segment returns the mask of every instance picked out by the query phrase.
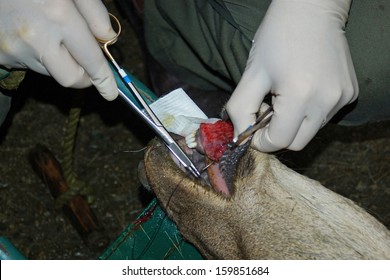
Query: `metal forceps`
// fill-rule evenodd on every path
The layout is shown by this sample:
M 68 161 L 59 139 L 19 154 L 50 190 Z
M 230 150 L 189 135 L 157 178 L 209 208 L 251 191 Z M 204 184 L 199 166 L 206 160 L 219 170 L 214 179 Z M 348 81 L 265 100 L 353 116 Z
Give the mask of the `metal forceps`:
M 271 105 L 264 112 L 260 113 L 259 114 L 254 123 L 236 137 L 235 137 L 231 143 L 230 149 L 239 146 L 242 142 L 250 137 L 258 130 L 265 127 L 270 121 L 273 114 L 273 110 Z
M 113 57 L 108 49 L 108 46 L 112 45 L 116 42 L 121 31 L 121 25 L 118 19 L 113 14 L 109 14 L 111 18 L 116 24 L 118 29 L 117 34 L 112 40 L 105 40 L 97 39 L 97 40 L 108 59 L 112 64 L 122 80 L 127 86 L 136 99 L 146 112 L 146 113 L 135 104 L 131 98 L 127 95 L 118 87 L 119 96 L 134 110 L 136 114 L 140 116 L 164 142 L 167 147 L 185 168 L 191 172 L 196 178 L 200 178 L 200 173 L 193 163 L 188 157 L 169 133 L 145 101 L 127 73 L 121 68 Z

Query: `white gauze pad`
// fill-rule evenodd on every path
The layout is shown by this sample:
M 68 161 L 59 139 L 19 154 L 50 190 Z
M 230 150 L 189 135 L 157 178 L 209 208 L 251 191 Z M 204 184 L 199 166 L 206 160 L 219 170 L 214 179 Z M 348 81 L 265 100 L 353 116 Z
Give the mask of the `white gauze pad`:
M 209 122 L 213 123 L 219 119 L 209 119 L 199 107 L 189 97 L 181 87 L 160 98 L 149 106 L 150 107 L 168 131 L 185 137 L 187 145 L 191 148 L 196 147 L 195 134 L 201 123 Z

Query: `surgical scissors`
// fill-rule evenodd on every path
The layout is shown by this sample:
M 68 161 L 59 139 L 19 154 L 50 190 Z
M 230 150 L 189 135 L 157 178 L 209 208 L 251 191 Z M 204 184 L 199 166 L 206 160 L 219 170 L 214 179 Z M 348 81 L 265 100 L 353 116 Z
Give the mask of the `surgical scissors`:
M 118 93 L 121 98 L 134 110 L 136 114 L 140 116 L 155 132 L 164 142 L 167 147 L 185 168 L 191 172 L 196 178 L 200 178 L 200 173 L 192 161 L 188 157 L 169 133 L 161 122 L 143 98 L 130 77 L 123 68 L 122 69 L 113 57 L 108 49 L 108 47 L 116 42 L 121 32 L 121 25 L 118 19 L 114 15 L 110 14 L 110 16 L 116 23 L 118 30 L 116 30 L 117 35 L 112 40 L 102 40 L 97 37 L 97 40 L 108 59 L 112 64 L 124 83 L 126 84 L 128 88 L 145 111 L 146 113 L 135 104 L 131 98 L 122 90 L 118 86 Z

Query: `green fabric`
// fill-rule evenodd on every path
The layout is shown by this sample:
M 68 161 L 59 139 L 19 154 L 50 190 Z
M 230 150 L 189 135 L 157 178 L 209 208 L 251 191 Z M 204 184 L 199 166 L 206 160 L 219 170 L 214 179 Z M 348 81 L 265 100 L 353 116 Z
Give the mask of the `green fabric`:
M 246 64 L 246 60 L 251 46 L 251 40 L 267 9 L 271 0 L 197 0 L 191 1 L 169 0 L 145 0 L 145 35 L 147 46 L 151 54 L 165 67 L 182 80 L 194 86 L 207 90 L 221 89 L 232 91 L 239 80 Z M 342 114 L 343 120 L 339 123 L 346 124 L 360 124 L 368 121 L 389 119 L 390 114 L 390 3 L 385 0 L 358 0 L 353 2 L 346 31 L 360 87 L 359 101 L 343 110 Z
M 1 68 L 0 69 L 0 80 L 7 78 L 9 76 L 10 72 Z
M 221 13 L 217 13 L 206 0 L 185 1 L 169 0 L 145 0 L 145 36 L 148 48 L 152 55 L 164 66 L 185 82 L 206 90 L 224 89 L 231 91 L 239 80 L 246 63 L 248 52 L 251 46 L 251 38 L 261 20 L 254 8 L 246 11 L 248 19 L 235 20 L 242 28 L 243 34 L 227 21 Z M 243 0 L 233 4 L 226 5 L 229 9 L 235 6 L 241 9 L 249 1 Z M 256 1 L 259 10 L 265 5 L 260 1 Z M 248 18 L 257 19 L 255 24 Z
M 189 243 L 184 241 L 176 226 L 167 216 L 157 203 L 155 198 L 138 218 L 138 219 L 128 226 L 114 242 L 99 258 L 103 260 L 198 260 L 203 259 L 201 255 L 194 246 Z

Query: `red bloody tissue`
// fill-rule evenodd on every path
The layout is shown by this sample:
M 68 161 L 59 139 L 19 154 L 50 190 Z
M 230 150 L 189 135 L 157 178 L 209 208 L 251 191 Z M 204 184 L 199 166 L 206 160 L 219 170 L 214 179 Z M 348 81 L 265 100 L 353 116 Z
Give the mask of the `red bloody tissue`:
M 228 143 L 232 141 L 234 133 L 233 126 L 231 122 L 220 120 L 214 123 L 201 123 L 198 132 L 199 139 L 202 145 L 203 151 L 211 160 L 215 161 L 219 161 L 219 160 L 226 149 Z

